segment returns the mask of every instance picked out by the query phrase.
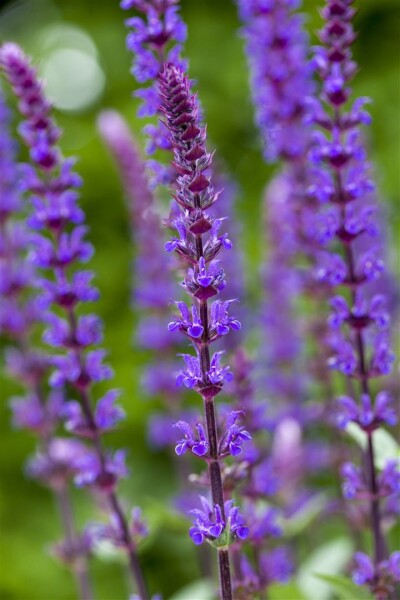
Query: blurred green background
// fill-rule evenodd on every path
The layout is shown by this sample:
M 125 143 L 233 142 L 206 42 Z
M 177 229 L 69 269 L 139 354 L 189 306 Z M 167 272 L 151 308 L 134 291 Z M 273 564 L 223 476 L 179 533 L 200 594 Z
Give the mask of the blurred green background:
M 135 84 L 129 73 L 130 56 L 125 49 L 124 13 L 114 0 L 20 0 L 0 3 L 0 40 L 16 40 L 31 54 L 48 82 L 48 90 L 58 106 L 57 119 L 64 131 L 62 145 L 65 153 L 79 156 L 79 171 L 83 177 L 82 205 L 86 213 L 96 251 L 93 266 L 102 295 L 98 309 L 106 324 L 106 343 L 116 375 L 115 386 L 124 389 L 122 401 L 129 417 L 120 431 L 110 437 L 110 445 L 128 447 L 132 477 L 121 487 L 125 498 L 143 506 L 153 531 L 141 550 L 142 561 L 153 591 L 162 590 L 166 598 L 200 575 L 195 548 L 187 537 L 187 524 L 167 510 L 169 499 L 176 491 L 176 480 L 170 454 L 151 451 L 146 444 L 146 419 L 155 404 L 144 402 L 138 382 L 144 355 L 133 350 L 131 341 L 135 318 L 129 307 L 130 268 L 131 254 L 128 223 L 122 190 L 115 167 L 95 129 L 96 117 L 102 108 L 116 108 L 126 116 L 138 137 L 143 124 L 136 117 L 137 102 L 130 97 Z M 190 74 L 197 82 L 208 125 L 210 141 L 239 185 L 238 210 L 243 230 L 243 245 L 250 298 L 257 292 L 259 263 L 263 247 L 260 219 L 263 188 L 274 170 L 263 164 L 249 96 L 247 71 L 234 3 L 228 0 L 182 0 L 182 13 L 190 31 L 185 53 L 190 61 Z M 26 433 L 11 431 L 7 399 L 19 389 L 4 378 L 1 382 L 1 480 L 0 503 L 1 521 L 0 597 L 9 600 L 72 600 L 74 588 L 67 571 L 48 555 L 46 548 L 59 535 L 56 513 L 49 492 L 23 476 L 24 461 L 34 446 L 34 440 Z M 400 16 L 398 0 L 359 0 L 355 24 L 359 35 L 354 47 L 355 57 L 360 64 L 360 71 L 353 86 L 355 94 L 372 97 L 373 124 L 368 134 L 379 189 L 389 217 L 393 266 L 397 267 L 399 214 L 399 84 Z M 111 557 L 94 563 L 97 597 L 101 600 L 119 600 L 128 597 L 118 565 Z M 310 0 L 304 3 L 308 18 L 307 26 L 314 42 L 316 29 L 320 26 L 319 2 Z M 75 500 L 80 523 L 94 518 L 84 494 L 80 493 Z

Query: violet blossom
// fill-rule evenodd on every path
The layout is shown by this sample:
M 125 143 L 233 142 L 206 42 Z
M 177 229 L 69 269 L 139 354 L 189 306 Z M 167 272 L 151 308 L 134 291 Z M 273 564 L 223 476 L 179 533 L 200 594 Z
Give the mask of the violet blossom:
M 335 332 L 331 365 L 354 381 L 354 397 L 341 398 L 339 421 L 342 426 L 349 422 L 354 422 L 365 431 L 367 439 L 365 462 L 362 471 L 350 463 L 343 467 L 345 495 L 349 498 L 361 497 L 370 507 L 370 526 L 373 538 L 373 560 L 359 552 L 355 557 L 359 569 L 353 572 L 353 580 L 360 585 L 366 584 L 373 592 L 379 588 L 379 598 L 389 598 L 396 578 L 392 569 L 381 566 L 390 564 L 394 556 L 388 557 L 382 526 L 382 505 L 384 497 L 393 494 L 393 487 L 386 482 L 398 477 L 390 465 L 386 474 L 378 475 L 374 452 L 375 430 L 383 424 L 394 425 L 396 418 L 387 394 L 382 390 L 372 401 L 371 380 L 390 372 L 394 357 L 388 345 L 389 316 L 384 309 L 384 298 L 381 294 L 367 300 L 364 289 L 368 282 L 379 278 L 384 269 L 383 261 L 375 242 L 376 230 L 374 225 L 376 209 L 371 200 L 372 183 L 361 135 L 360 125 L 370 123 L 370 118 L 364 107 L 366 99 L 351 100 L 350 82 L 358 68 L 352 58 L 351 45 L 354 39 L 352 0 L 328 0 L 322 13 L 326 23 L 319 35 L 323 46 L 316 49 L 314 66 L 323 83 L 322 102 L 314 102 L 314 122 L 321 130 L 315 131 L 314 144 L 311 154 L 316 178 L 312 191 L 322 203 L 315 221 L 315 238 L 324 244 L 321 266 L 316 270 L 319 279 L 340 290 L 344 287 L 350 290 L 343 298 L 335 293 L 333 304 L 335 313 L 329 318 Z M 329 235 L 320 237 L 320 219 L 330 220 Z M 358 252 L 359 240 L 367 240 L 368 249 L 363 255 Z M 335 241 L 335 248 L 330 249 L 330 239 Z M 324 188 L 317 186 L 320 180 L 324 180 Z
M 32 229 L 30 260 L 39 271 L 44 282 L 45 321 L 51 325 L 44 332 L 44 341 L 58 348 L 60 352 L 51 358 L 53 370 L 49 383 L 55 388 L 71 384 L 81 404 L 83 427 L 91 432 L 93 444 L 79 460 L 79 474 L 74 477 L 78 485 L 90 485 L 104 494 L 110 516 L 118 522 L 120 538 L 128 555 L 131 573 L 143 600 L 147 600 L 148 596 L 138 559 L 136 545 L 130 533 L 127 521 L 116 493 L 118 478 L 126 474 L 121 450 L 112 455 L 103 449 L 102 432 L 94 415 L 99 412 L 99 404 L 94 408 L 91 399 L 93 383 L 111 378 L 113 370 L 104 363 L 105 351 L 91 345 L 100 343 L 102 337 L 100 321 L 96 315 L 77 316 L 77 306 L 93 299 L 98 294 L 90 284 L 91 274 L 80 270 L 93 254 L 93 248 L 85 239 L 87 229 L 84 224 L 84 215 L 78 204 L 77 189 L 81 182 L 73 170 L 74 161 L 63 158 L 57 144 L 61 134 L 52 117 L 52 107 L 44 95 L 42 85 L 28 59 L 17 45 L 8 42 L 0 48 L 0 65 L 18 99 L 18 107 L 24 119 L 19 128 L 20 134 L 29 151 L 31 164 L 24 166 L 24 190 L 31 202 L 33 218 L 28 220 Z M 86 292 L 82 295 L 80 274 L 85 282 Z

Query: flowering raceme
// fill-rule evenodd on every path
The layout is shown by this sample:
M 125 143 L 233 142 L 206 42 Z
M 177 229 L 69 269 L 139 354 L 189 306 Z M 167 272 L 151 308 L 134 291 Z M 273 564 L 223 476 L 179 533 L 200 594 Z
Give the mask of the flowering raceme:
M 353 381 L 354 397 L 339 398 L 338 420 L 341 427 L 353 422 L 363 431 L 367 441 L 364 467 L 362 471 L 349 462 L 342 467 L 344 495 L 348 498 L 357 498 L 370 504 L 370 526 L 373 538 L 373 560 L 361 552 L 355 554 L 356 569 L 353 573 L 354 582 L 361 585 L 366 584 L 380 600 L 390 598 L 396 581 L 400 581 L 400 572 L 394 566 L 398 561 L 398 552 L 389 558 L 382 525 L 382 507 L 397 488 L 398 475 L 394 464 L 388 463 L 379 476 L 376 461 L 375 432 L 382 424 L 395 425 L 396 417 L 388 394 L 382 390 L 373 401 L 371 385 L 374 378 L 390 373 L 394 357 L 389 347 L 389 316 L 385 308 L 385 297 L 380 294 L 367 301 L 364 289 L 367 283 L 380 277 L 384 267 L 379 251 L 374 245 L 376 208 L 371 201 L 372 185 L 359 125 L 370 123 L 370 118 L 364 108 L 367 99 L 358 99 L 349 104 L 351 94 L 349 83 L 357 69 L 351 55 L 351 45 L 355 37 L 352 25 L 353 14 L 352 0 L 328 0 L 322 14 L 326 22 L 319 36 L 323 46 L 316 49 L 314 65 L 323 83 L 322 102 L 314 102 L 314 122 L 322 129 L 315 132 L 311 158 L 315 166 L 316 182 L 312 190 L 322 204 L 314 225 L 314 235 L 324 248 L 317 274 L 320 280 L 335 288 L 339 286 L 349 291 L 334 296 L 331 302 L 333 312 L 329 321 L 334 331 L 333 356 L 330 364 Z M 368 251 L 359 254 L 359 242 L 364 238 L 368 239 Z M 334 249 L 330 249 L 331 240 L 335 240 Z
M 183 354 L 185 367 L 178 376 L 177 383 L 196 390 L 203 398 L 206 416 L 207 448 L 196 443 L 190 430 L 181 422 L 187 440 L 200 456 L 206 452 L 214 511 L 209 507 L 202 512 L 196 512 L 196 522 L 190 534 L 196 543 L 201 543 L 204 537 L 212 541 L 218 550 L 220 572 L 221 596 L 224 600 L 232 597 L 232 589 L 228 547 L 236 537 L 245 538 L 248 532 L 236 510 L 225 504 L 220 461 L 224 454 L 218 442 L 214 399 L 221 391 L 225 382 L 231 378 L 229 367 L 221 364 L 222 352 L 210 353 L 210 345 L 233 329 L 240 329 L 239 321 L 229 315 L 230 302 L 214 300 L 210 307 L 208 303 L 225 285 L 224 272 L 216 258 L 222 248 L 230 249 L 231 243 L 226 233 L 220 236 L 221 218 L 215 219 L 209 210 L 218 199 L 218 192 L 214 191 L 208 174 L 211 166 L 212 158 L 205 146 L 206 137 L 204 127 L 200 124 L 197 99 L 191 92 L 191 84 L 182 69 L 168 63 L 160 75 L 161 110 L 164 115 L 174 155 L 174 166 L 177 171 L 175 199 L 181 209 L 174 223 L 178 235 L 164 245 L 168 253 L 174 251 L 188 266 L 183 286 L 192 299 L 193 304 L 189 307 L 183 302 L 177 303 L 180 314 L 169 329 L 178 329 L 190 339 L 195 349 L 195 355 Z M 236 416 L 228 422 L 226 437 L 231 438 L 230 426 L 235 426 Z M 235 437 L 242 436 L 241 441 L 251 438 L 249 434 L 238 430 Z M 205 437 L 203 428 L 197 428 L 200 439 Z
M 90 600 L 93 596 L 87 570 L 87 559 L 92 549 L 93 541 L 86 530 L 80 536 L 76 529 L 69 487 L 70 481 L 76 473 L 67 455 L 81 456 L 85 448 L 78 442 L 57 437 L 57 427 L 62 420 L 64 391 L 46 391 L 46 382 L 51 358 L 32 344 L 32 335 L 41 318 L 33 288 L 37 285 L 38 275 L 27 260 L 26 251 L 29 241 L 28 230 L 19 215 L 22 203 L 17 166 L 15 159 L 15 146 L 9 133 L 9 113 L 0 95 L 0 122 L 2 126 L 0 141 L 0 261 L 1 284 L 0 289 L 0 334 L 7 338 L 6 359 L 6 369 L 9 375 L 24 384 L 26 395 L 13 397 L 10 403 L 13 416 L 13 424 L 16 428 L 28 430 L 38 438 L 38 448 L 35 456 L 29 460 L 27 470 L 29 475 L 40 481 L 52 490 L 57 503 L 64 532 L 64 539 L 52 547 L 53 551 L 74 573 L 81 599 Z
M 103 449 L 102 434 L 122 418 L 124 412 L 113 405 L 117 395 L 112 393 L 99 400 L 93 409 L 90 397 L 94 383 L 112 377 L 112 369 L 103 362 L 106 352 L 101 349 L 89 349 L 102 341 L 102 323 L 96 315 L 77 316 L 77 305 L 98 299 L 98 291 L 91 286 L 92 272 L 76 270 L 71 274 L 71 268 L 78 267 L 89 260 L 93 253 L 92 247 L 85 239 L 87 228 L 83 225 L 84 215 L 77 203 L 78 199 L 76 188 L 80 186 L 81 180 L 73 171 L 73 161 L 63 159 L 57 147 L 60 131 L 52 120 L 50 103 L 44 97 L 42 87 L 28 59 L 17 45 L 9 43 L 3 45 L 0 51 L 0 64 L 19 101 L 18 107 L 24 119 L 20 127 L 20 133 L 29 150 L 32 165 L 24 165 L 24 191 L 30 198 L 33 211 L 28 223 L 32 229 L 30 258 L 34 266 L 44 273 L 39 282 L 43 293 L 38 295 L 38 301 L 43 313 L 43 320 L 47 325 L 43 337 L 46 344 L 59 350 L 51 359 L 53 370 L 49 383 L 54 389 L 70 384 L 80 401 L 65 404 L 65 415 L 68 428 L 80 437 L 89 438 L 94 446 L 77 457 L 71 454 L 69 460 L 75 472 L 76 485 L 89 485 L 105 496 L 111 519 L 117 523 L 119 540 L 127 553 L 132 574 L 142 598 L 148 597 L 129 524 L 121 507 L 116 491 L 119 478 L 127 475 L 124 450 L 110 454 Z

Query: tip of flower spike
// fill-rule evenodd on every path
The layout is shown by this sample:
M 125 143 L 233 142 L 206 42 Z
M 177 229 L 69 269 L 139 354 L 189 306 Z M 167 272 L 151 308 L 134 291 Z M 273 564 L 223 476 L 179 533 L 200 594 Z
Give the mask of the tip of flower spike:
M 114 140 L 119 138 L 121 130 L 125 132 L 126 127 L 123 120 L 117 111 L 111 110 L 103 110 L 99 115 L 97 119 L 97 125 L 98 129 L 102 136 L 108 139 Z
M 22 58 L 24 55 L 22 48 L 14 42 L 4 42 L 0 47 L 0 60 L 11 58 Z

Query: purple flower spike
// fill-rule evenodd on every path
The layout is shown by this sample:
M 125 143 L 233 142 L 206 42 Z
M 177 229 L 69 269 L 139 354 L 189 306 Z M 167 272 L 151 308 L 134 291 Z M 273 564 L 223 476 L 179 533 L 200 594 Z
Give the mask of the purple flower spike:
M 303 17 L 293 12 L 299 5 L 298 0 L 272 0 L 268 2 L 261 0 L 237 0 L 240 15 L 243 25 L 242 34 L 245 40 L 251 77 L 251 85 L 254 105 L 256 109 L 256 121 L 263 138 L 265 156 L 268 161 L 274 161 L 278 158 L 289 160 L 296 160 L 304 156 L 308 145 L 309 134 L 304 120 L 307 106 L 306 99 L 312 94 L 313 86 L 307 56 L 308 41 L 303 23 Z
M 175 211 L 170 223 L 176 228 L 176 234 L 165 246 L 166 252 L 174 252 L 188 269 L 182 285 L 191 298 L 191 307 L 182 302 L 176 302 L 182 317 L 170 322 L 169 330 L 179 329 L 190 338 L 196 354 L 182 354 L 185 366 L 177 378 L 177 384 L 197 391 L 204 400 L 206 416 L 206 433 L 197 425 L 201 453 L 205 450 L 205 442 L 207 437 L 207 460 L 209 467 L 209 478 L 215 515 L 212 521 L 213 511 L 203 503 L 205 511 L 197 511 L 195 525 L 189 532 L 194 542 L 200 545 L 206 538 L 217 546 L 221 577 L 221 597 L 232 598 L 229 555 L 226 549 L 232 538 L 245 537 L 245 530 L 240 522 L 233 533 L 223 529 L 230 518 L 230 507 L 225 502 L 221 471 L 216 415 L 214 399 L 221 391 L 225 383 L 233 380 L 229 367 L 221 365 L 222 351 L 211 353 L 211 344 L 231 330 L 240 330 L 240 322 L 228 315 L 228 309 L 232 301 L 215 301 L 210 309 L 209 299 L 219 294 L 225 287 L 225 273 L 217 257 L 223 249 L 229 249 L 233 246 L 226 232 L 220 232 L 225 218 L 220 215 L 216 218 L 212 208 L 218 200 L 220 193 L 215 191 L 212 184 L 212 155 L 206 149 L 206 130 L 200 120 L 198 99 L 191 91 L 191 83 L 181 68 L 172 63 L 167 63 L 159 75 L 160 110 L 173 152 L 173 167 L 176 172 L 174 191 Z M 184 431 L 185 437 L 176 448 L 177 453 L 184 453 L 188 447 L 193 451 L 200 449 L 189 425 L 185 423 L 179 427 Z M 245 430 L 237 431 L 232 430 L 227 445 L 235 453 L 246 436 Z
M 387 559 L 387 553 L 382 522 L 382 498 L 396 488 L 396 473 L 390 468 L 378 477 L 374 456 L 375 430 L 384 425 L 395 425 L 396 416 L 388 394 L 381 390 L 373 401 L 371 380 L 390 373 L 394 358 L 389 346 L 390 324 L 381 276 L 385 269 L 377 237 L 379 216 L 375 200 L 371 193 L 374 187 L 369 176 L 369 167 L 360 127 L 371 122 L 364 108 L 365 98 L 351 102 L 350 83 L 357 71 L 357 66 L 352 57 L 351 45 L 355 38 L 352 21 L 354 15 L 353 0 L 327 0 L 322 13 L 325 23 L 319 35 L 322 45 L 316 48 L 312 65 L 322 81 L 321 99 L 312 101 L 310 120 L 316 125 L 310 157 L 314 182 L 309 191 L 323 203 L 311 227 L 316 241 L 325 245 L 315 275 L 335 290 L 331 304 L 334 311 L 328 322 L 335 332 L 331 339 L 334 354 L 330 360 L 330 365 L 354 381 L 352 396 L 339 398 L 338 425 L 344 427 L 350 422 L 356 423 L 367 435 L 367 448 L 362 470 L 349 462 L 342 467 L 344 495 L 348 498 L 363 499 L 370 504 L 370 526 L 373 542 L 373 560 L 359 551 L 355 556 L 357 566 L 352 579 L 359 585 L 366 585 L 380 598 L 388 598 L 391 594 L 391 582 L 385 582 L 384 570 Z M 338 295 L 336 289 L 344 285 L 350 292 Z M 371 296 L 371 282 L 376 282 L 375 288 L 379 293 Z
M 43 272 L 43 279 L 48 282 L 39 301 L 46 307 L 45 319 L 50 326 L 45 332 L 44 341 L 48 344 L 57 347 L 60 353 L 52 358 L 51 363 L 54 369 L 49 384 L 57 388 L 71 383 L 79 399 L 79 408 L 74 404 L 69 419 L 70 429 L 89 431 L 93 446 L 74 462 L 76 485 L 93 485 L 103 493 L 111 516 L 117 515 L 120 534 L 124 537 L 133 577 L 143 598 L 148 596 L 138 560 L 135 545 L 130 535 L 127 521 L 116 494 L 118 479 L 127 475 L 124 451 L 117 451 L 112 455 L 103 449 L 101 438 L 103 431 L 112 427 L 122 416 L 121 410 L 113 406 L 114 393 L 103 398 L 94 410 L 91 398 L 94 383 L 111 377 L 112 369 L 103 362 L 105 351 L 93 346 L 101 342 L 101 322 L 96 316 L 88 315 L 78 316 L 77 307 L 79 295 L 85 301 L 98 296 L 89 286 L 91 276 L 86 271 L 80 272 L 81 265 L 89 260 L 93 253 L 93 248 L 85 239 L 87 228 L 83 225 L 84 215 L 78 204 L 77 188 L 82 182 L 72 171 L 73 162 L 64 159 L 57 145 L 61 133 L 53 119 L 51 105 L 45 97 L 42 84 L 29 60 L 17 45 L 7 42 L 0 49 L 0 67 L 9 81 L 18 100 L 18 108 L 23 117 L 20 133 L 29 150 L 32 165 L 25 167 L 25 192 L 30 201 L 33 217 L 29 220 L 36 230 L 30 237 L 30 261 Z
M 28 430 L 36 436 L 38 449 L 35 455 L 28 463 L 27 473 L 50 489 L 60 507 L 60 519 L 65 534 L 54 550 L 55 555 L 66 564 L 74 575 L 79 589 L 78 596 L 92 598 L 90 579 L 88 575 L 87 560 L 91 547 L 76 528 L 69 488 L 74 472 L 68 463 L 75 451 L 83 451 L 83 447 L 78 449 L 75 442 L 55 437 L 62 415 L 64 392 L 54 391 L 47 392 L 46 380 L 50 363 L 49 358 L 35 347 L 36 328 L 43 318 L 40 303 L 35 295 L 36 289 L 42 285 L 37 272 L 27 259 L 27 254 L 30 248 L 30 237 L 26 224 L 21 220 L 22 198 L 22 193 L 33 172 L 27 169 L 25 181 L 23 170 L 18 168 L 15 162 L 15 145 L 8 133 L 9 115 L 0 93 L 0 333 L 5 336 L 12 345 L 5 350 L 7 372 L 25 387 L 25 396 L 11 399 L 14 426 Z M 40 218 L 31 220 L 39 230 L 45 220 L 53 218 L 52 208 L 47 212 L 38 196 L 34 196 L 33 201 L 40 212 Z M 79 222 L 79 211 L 74 208 L 74 197 L 64 194 L 64 212 L 69 212 Z M 79 573 L 75 568 L 79 561 Z

